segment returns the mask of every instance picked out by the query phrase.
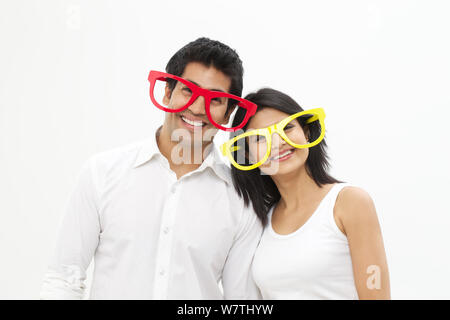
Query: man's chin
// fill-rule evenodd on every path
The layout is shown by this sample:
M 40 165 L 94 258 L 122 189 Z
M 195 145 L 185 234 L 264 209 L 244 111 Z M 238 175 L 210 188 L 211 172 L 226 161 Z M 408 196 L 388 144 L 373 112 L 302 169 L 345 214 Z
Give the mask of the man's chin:
M 217 132 L 217 128 L 212 128 L 209 126 L 204 126 L 206 127 L 193 130 L 189 130 L 185 128 L 178 128 L 172 132 L 172 136 L 177 140 L 184 141 L 189 143 L 202 144 L 208 144 L 213 141 L 214 136 Z
M 204 144 L 201 134 L 200 137 L 195 136 L 192 134 L 186 134 L 179 140 L 174 140 L 177 142 L 181 145 L 188 147 L 194 147 L 203 145 Z
M 171 130 L 170 129 L 171 140 L 172 142 L 193 145 L 206 145 L 212 142 L 214 137 L 216 133 L 217 135 L 218 129 L 210 124 L 209 123 L 202 127 L 198 128 L 192 127 L 194 126 L 186 127 L 179 115 L 169 120 L 168 124 Z

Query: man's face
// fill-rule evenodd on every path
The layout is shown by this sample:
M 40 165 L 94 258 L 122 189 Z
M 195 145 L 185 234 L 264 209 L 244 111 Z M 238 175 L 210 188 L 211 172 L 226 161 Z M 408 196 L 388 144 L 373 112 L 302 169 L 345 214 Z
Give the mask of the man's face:
M 166 113 L 164 125 L 171 135 L 176 140 L 182 140 L 183 144 L 194 144 L 198 146 L 209 144 L 216 133 L 218 129 L 211 124 L 206 113 L 204 97 L 200 96 L 186 109 L 177 113 Z M 209 67 L 197 62 L 192 62 L 187 64 L 181 77 L 203 88 L 216 91 L 221 91 L 229 93 L 231 83 L 231 79 L 226 75 L 212 66 Z M 176 108 L 185 104 L 187 99 L 189 99 L 190 89 L 185 86 L 179 81 L 171 91 L 166 85 L 165 94 L 163 100 L 164 104 L 170 107 Z M 210 110 L 212 116 L 219 124 L 224 125 L 228 123 L 230 114 L 226 115 L 226 104 L 221 104 L 217 102 L 211 101 Z

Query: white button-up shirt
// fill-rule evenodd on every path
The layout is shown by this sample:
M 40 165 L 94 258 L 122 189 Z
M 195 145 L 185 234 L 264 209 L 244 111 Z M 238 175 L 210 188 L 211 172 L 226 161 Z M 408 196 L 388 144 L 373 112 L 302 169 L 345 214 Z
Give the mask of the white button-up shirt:
M 176 174 L 170 169 L 168 160 L 159 152 L 155 137 L 122 147 L 96 154 L 88 159 L 79 175 L 77 183 L 68 201 L 61 224 L 54 254 L 45 275 L 40 295 L 41 299 L 74 299 L 83 297 L 85 289 L 86 269 L 94 257 L 94 271 L 90 299 L 261 299 L 260 293 L 253 280 L 250 270 L 250 266 L 262 232 L 262 226 L 251 206 L 245 207 L 243 201 L 237 194 L 233 186 L 229 169 L 221 160 L 214 146 L 199 168 L 177 179 Z M 219 285 L 222 281 L 223 293 Z

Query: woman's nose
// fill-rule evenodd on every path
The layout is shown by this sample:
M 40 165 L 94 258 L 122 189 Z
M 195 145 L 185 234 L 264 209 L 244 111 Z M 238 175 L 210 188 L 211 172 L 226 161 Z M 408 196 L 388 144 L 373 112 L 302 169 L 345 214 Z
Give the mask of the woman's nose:
M 278 149 L 285 144 L 286 144 L 286 142 L 279 134 L 275 132 L 272 136 L 272 149 Z

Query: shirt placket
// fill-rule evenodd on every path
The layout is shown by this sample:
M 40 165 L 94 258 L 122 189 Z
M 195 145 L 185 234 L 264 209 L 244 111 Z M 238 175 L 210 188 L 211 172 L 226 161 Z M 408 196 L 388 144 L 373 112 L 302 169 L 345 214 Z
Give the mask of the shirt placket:
M 170 182 L 169 187 L 169 191 L 164 206 L 161 219 L 161 223 L 159 232 L 157 252 L 156 256 L 154 291 L 153 293 L 154 299 L 167 299 L 167 295 L 169 283 L 169 277 L 171 269 L 171 256 L 173 244 L 173 239 L 174 235 L 173 231 L 178 203 L 180 196 L 180 180 L 177 180 L 176 175 L 167 166 L 166 170 L 168 170 Z

